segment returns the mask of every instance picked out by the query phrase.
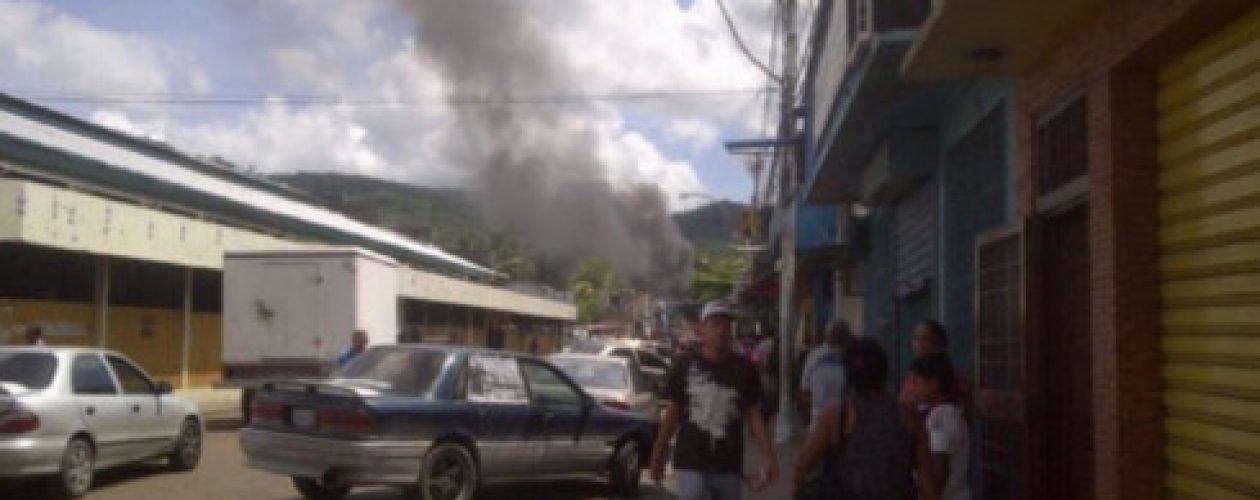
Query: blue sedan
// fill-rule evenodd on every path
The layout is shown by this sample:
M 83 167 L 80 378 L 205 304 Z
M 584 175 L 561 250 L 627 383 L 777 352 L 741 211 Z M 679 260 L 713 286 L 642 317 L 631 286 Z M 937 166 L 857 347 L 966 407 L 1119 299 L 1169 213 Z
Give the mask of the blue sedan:
M 607 478 L 617 496 L 636 495 L 653 437 L 654 423 L 627 412 L 599 404 L 551 364 L 534 357 L 499 351 L 422 345 L 372 347 L 329 380 L 264 383 L 251 402 L 251 422 L 239 435 L 250 466 L 291 477 L 297 490 L 308 499 L 338 499 L 356 485 L 395 485 L 420 498 L 436 500 L 470 500 L 482 484 L 593 475 Z

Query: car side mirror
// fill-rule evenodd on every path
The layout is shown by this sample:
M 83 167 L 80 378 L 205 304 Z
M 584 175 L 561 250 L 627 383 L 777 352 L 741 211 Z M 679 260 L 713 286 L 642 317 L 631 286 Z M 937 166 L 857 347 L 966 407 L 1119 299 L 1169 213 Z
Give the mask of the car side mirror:
M 161 395 L 173 393 L 173 389 L 170 383 L 163 381 L 156 383 L 156 394 Z

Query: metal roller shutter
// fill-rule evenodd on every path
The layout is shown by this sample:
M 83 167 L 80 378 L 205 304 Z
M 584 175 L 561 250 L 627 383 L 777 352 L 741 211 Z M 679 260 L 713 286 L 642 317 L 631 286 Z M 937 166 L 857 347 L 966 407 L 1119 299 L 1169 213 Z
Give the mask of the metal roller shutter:
M 1237 499 L 1260 497 L 1260 9 L 1255 10 L 1206 40 L 1159 71 L 1159 172 L 1160 268 L 1163 328 L 1166 492 L 1170 498 Z

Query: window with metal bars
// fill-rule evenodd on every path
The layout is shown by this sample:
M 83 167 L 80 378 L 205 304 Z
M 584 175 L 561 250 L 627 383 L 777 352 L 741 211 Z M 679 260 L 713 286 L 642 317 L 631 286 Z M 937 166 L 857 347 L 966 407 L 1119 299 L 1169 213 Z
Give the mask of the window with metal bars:
M 1087 101 L 1083 94 L 1071 99 L 1064 105 L 1045 116 L 1036 127 L 1035 164 L 1035 173 L 1037 193 L 1040 197 L 1049 194 L 1086 174 L 1088 167 L 1088 152 Z

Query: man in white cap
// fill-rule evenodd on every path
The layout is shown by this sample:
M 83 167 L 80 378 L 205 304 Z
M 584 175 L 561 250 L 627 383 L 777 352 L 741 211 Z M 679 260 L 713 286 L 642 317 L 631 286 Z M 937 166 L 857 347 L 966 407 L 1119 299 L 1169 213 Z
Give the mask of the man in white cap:
M 717 301 L 705 304 L 700 317 L 701 346 L 698 352 L 681 355 L 671 366 L 664 389 L 665 411 L 652 453 L 650 471 L 653 481 L 662 482 L 667 461 L 666 450 L 677 432 L 677 440 L 673 456 L 678 498 L 682 500 L 709 498 L 716 500 L 739 500 L 745 479 L 752 491 L 759 491 L 778 478 L 778 465 L 758 404 L 762 396 L 755 369 L 750 360 L 733 352 L 731 326 L 735 313 L 726 305 Z M 757 474 L 744 476 L 743 461 L 744 426 L 745 421 L 762 458 L 762 467 Z

